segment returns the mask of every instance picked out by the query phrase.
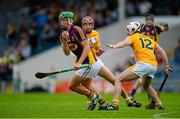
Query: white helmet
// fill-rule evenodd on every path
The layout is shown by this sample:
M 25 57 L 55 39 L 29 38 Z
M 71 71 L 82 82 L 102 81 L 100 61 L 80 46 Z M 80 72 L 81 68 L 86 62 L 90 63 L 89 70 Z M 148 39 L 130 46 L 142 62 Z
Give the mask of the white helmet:
M 134 34 L 136 32 L 141 30 L 140 27 L 141 26 L 139 22 L 130 22 L 127 26 L 127 30 L 129 31 L 130 35 Z

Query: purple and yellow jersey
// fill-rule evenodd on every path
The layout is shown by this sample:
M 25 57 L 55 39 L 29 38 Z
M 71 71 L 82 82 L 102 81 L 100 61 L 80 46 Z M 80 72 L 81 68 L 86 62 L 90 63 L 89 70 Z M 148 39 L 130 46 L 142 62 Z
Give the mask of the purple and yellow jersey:
M 100 46 L 101 48 L 100 35 L 97 31 L 93 30 L 92 31 L 92 32 L 86 34 L 87 37 L 90 43 L 91 49 L 96 56 L 96 51 L 99 50 Z
M 81 43 L 83 40 L 87 40 L 87 38 L 85 34 L 81 28 L 77 26 L 73 25 L 71 25 L 69 32 L 69 37 L 70 37 L 68 41 L 67 42 L 69 47 L 72 53 L 76 55 L 77 59 L 76 61 L 78 61 L 82 54 L 83 50 L 83 45 L 82 47 Z M 92 64 L 96 62 L 96 58 L 92 51 L 89 51 L 88 54 L 87 58 L 84 60 L 83 64 Z
M 144 24 L 143 26 L 142 24 L 141 33 L 143 34 L 150 37 L 152 39 L 157 42 L 158 42 L 159 38 L 159 36 L 162 31 L 160 27 L 156 25 L 154 25 L 150 27 Z

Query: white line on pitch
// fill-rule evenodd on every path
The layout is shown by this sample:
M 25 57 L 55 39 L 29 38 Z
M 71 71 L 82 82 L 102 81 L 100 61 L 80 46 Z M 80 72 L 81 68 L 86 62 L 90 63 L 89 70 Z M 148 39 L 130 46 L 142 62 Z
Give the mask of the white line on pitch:
M 173 114 L 177 112 L 175 111 L 173 112 L 161 113 L 154 114 L 153 117 L 154 118 L 158 118 L 163 115 Z

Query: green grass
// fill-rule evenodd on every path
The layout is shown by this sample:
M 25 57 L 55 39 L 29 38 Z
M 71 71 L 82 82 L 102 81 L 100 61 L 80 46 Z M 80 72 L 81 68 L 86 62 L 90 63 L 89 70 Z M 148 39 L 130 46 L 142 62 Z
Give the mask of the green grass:
M 143 107 L 136 109 L 138 108 L 131 107 L 131 108 L 126 106 L 123 99 L 120 99 L 120 110 L 116 111 L 101 111 L 95 110 L 90 112 L 86 110 L 86 98 L 77 94 L 44 94 L 40 93 L 36 94 L 32 93 L 34 94 L 0 94 L 0 117 L 31 117 L 38 118 L 43 117 L 76 118 L 126 118 L 131 117 L 135 118 L 140 117 L 153 118 L 157 118 L 161 117 L 168 118 L 172 117 L 175 118 L 180 118 L 180 94 L 176 93 L 162 93 L 161 98 L 166 108 L 165 110 L 145 110 L 144 105 L 148 103 L 147 96 L 143 93 L 137 94 L 137 100 L 143 103 Z M 109 101 L 110 102 L 112 98 L 112 95 L 108 94 L 110 95 L 104 95 L 105 99 Z

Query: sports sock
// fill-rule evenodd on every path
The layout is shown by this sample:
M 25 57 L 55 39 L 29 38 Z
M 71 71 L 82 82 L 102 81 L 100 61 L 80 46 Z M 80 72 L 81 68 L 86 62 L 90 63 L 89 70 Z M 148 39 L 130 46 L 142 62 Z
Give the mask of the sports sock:
M 116 106 L 114 107 L 119 106 L 119 98 L 118 97 L 114 97 L 112 101 L 112 106 Z
M 104 106 L 102 107 L 106 106 L 106 102 L 104 98 L 102 97 L 100 97 L 99 102 L 98 100 L 99 105 Z
M 134 97 L 135 93 L 136 93 L 136 89 L 133 88 L 130 93 L 130 95 Z
M 93 92 L 90 92 L 90 93 L 87 97 L 91 99 L 92 99 L 93 95 Z
M 86 97 L 90 98 L 91 100 L 95 98 L 96 98 L 97 95 L 93 92 L 90 92 L 89 96 Z

